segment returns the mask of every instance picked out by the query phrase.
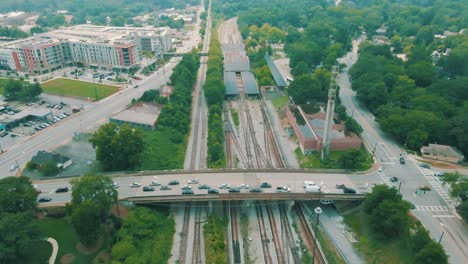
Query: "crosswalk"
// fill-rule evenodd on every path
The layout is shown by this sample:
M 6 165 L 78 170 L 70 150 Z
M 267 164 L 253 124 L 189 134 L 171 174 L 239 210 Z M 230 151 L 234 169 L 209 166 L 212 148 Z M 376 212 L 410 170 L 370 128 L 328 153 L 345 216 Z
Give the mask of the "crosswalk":
M 433 212 L 450 211 L 450 208 L 447 206 L 416 206 L 416 208 L 412 210 L 415 211 L 420 211 Z
M 384 172 L 380 172 L 380 170 L 378 173 L 380 176 L 385 185 L 390 186 L 390 187 L 393 186 L 391 182 L 390 183 L 390 178 L 387 176 L 386 175 Z
M 445 189 L 442 186 L 440 182 L 436 180 L 434 176 L 432 171 L 428 171 L 420 169 L 420 170 L 424 175 L 426 179 L 430 184 L 434 190 L 438 192 L 438 193 L 445 202 L 449 205 L 453 205 L 455 203 L 454 202 L 449 196 Z

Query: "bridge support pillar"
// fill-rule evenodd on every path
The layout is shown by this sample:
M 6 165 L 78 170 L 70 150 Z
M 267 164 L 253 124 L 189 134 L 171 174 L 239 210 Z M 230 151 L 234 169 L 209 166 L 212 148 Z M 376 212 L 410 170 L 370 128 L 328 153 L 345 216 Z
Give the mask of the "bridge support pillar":
M 208 215 L 212 213 L 213 206 L 212 201 L 209 201 L 208 204 Z
M 294 200 L 289 200 L 291 201 L 287 201 L 285 202 L 288 213 L 289 212 L 291 211 L 293 206 L 294 206 L 295 202 Z

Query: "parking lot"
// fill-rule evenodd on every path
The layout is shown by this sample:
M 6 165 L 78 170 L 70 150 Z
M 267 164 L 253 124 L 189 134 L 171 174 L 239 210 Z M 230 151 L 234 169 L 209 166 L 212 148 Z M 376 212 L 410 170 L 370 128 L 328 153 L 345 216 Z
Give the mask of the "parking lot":
M 62 120 L 67 118 L 72 112 L 72 108 L 78 108 L 65 103 L 53 103 L 45 100 L 41 100 L 37 102 L 24 104 L 17 102 L 0 103 L 0 124 L 10 124 L 5 128 L 0 130 L 0 151 L 6 151 L 11 146 L 33 135 Z

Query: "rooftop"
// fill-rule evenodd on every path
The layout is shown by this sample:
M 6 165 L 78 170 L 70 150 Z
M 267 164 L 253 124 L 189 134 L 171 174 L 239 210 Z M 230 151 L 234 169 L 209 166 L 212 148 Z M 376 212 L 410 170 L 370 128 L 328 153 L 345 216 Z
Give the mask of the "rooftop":
M 162 107 L 159 105 L 147 103 L 138 103 L 133 106 L 120 112 L 110 119 L 124 122 L 141 124 L 146 125 L 153 127 L 157 120 L 159 116 Z
M 453 147 L 452 146 L 435 144 L 429 144 L 429 146 L 424 146 L 421 148 L 421 152 L 425 154 L 431 154 L 444 155 L 454 157 L 458 157 L 463 158 L 464 156 L 460 151 Z
M 59 154 L 51 153 L 44 151 L 38 151 L 37 153 L 31 160 L 32 163 L 41 165 L 47 162 L 53 161 L 54 162 L 59 164 L 63 164 L 68 161 L 70 160 L 70 158 Z

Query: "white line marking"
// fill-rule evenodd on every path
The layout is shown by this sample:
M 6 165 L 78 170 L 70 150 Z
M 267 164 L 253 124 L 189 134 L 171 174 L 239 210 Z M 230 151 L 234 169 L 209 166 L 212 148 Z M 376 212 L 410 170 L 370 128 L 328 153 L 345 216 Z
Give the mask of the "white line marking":
M 432 217 L 437 218 L 453 218 L 456 216 L 452 215 L 432 215 Z

